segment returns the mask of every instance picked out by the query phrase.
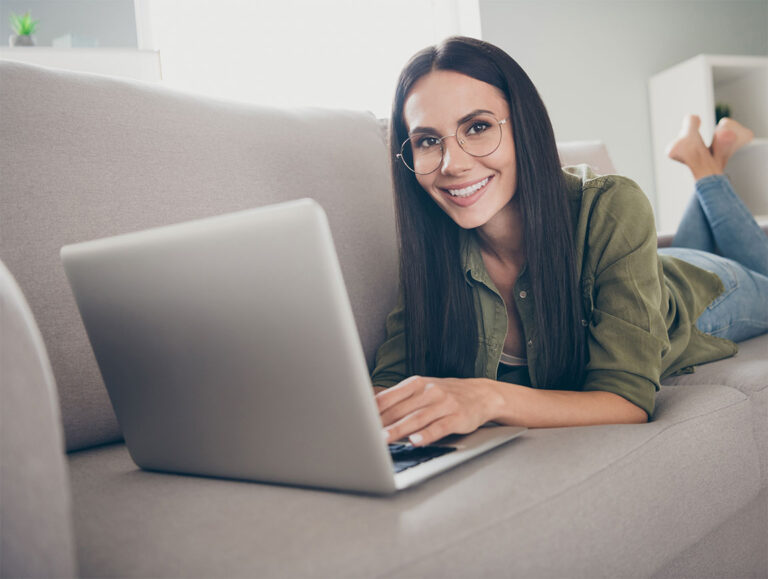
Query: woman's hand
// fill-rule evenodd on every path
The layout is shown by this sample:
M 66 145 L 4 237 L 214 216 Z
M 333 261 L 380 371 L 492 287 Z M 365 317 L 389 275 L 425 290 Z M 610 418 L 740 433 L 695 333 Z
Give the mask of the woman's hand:
M 428 445 L 452 433 L 466 434 L 472 432 L 486 422 L 493 419 L 492 407 L 500 401 L 485 379 L 432 378 L 417 376 L 413 376 L 396 385 L 377 394 L 376 399 L 388 442 L 392 442 L 408 436 L 414 446 Z

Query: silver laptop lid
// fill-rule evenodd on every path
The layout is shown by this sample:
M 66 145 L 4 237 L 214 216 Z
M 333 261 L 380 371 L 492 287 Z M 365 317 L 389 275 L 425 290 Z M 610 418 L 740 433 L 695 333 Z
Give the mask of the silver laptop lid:
M 316 202 L 307 199 L 63 247 L 61 257 L 130 453 L 137 464 L 147 469 L 374 492 L 389 492 L 395 489 L 389 456 L 385 445 L 365 361 L 325 214 Z

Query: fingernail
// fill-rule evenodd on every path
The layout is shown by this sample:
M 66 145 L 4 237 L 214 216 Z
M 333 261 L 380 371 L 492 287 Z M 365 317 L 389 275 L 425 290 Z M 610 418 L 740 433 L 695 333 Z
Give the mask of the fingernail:
M 417 433 L 410 436 L 409 435 L 409 439 L 412 444 L 418 444 L 423 440 L 423 436 Z
M 383 430 L 382 433 L 385 440 L 386 441 L 388 441 L 390 436 L 390 432 L 386 430 Z

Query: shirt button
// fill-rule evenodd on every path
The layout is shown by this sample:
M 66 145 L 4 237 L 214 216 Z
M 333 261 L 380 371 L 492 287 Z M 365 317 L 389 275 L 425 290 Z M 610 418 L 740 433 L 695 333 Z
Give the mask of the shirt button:
M 527 297 L 527 293 L 525 290 L 521 290 L 523 291 L 520 291 L 519 296 L 521 299 L 525 299 Z
M 531 347 L 533 346 L 533 340 L 531 339 L 529 339 L 527 343 L 528 346 Z
M 586 319 L 582 319 L 581 321 L 581 325 L 584 327 L 587 327 L 589 324 L 587 320 Z

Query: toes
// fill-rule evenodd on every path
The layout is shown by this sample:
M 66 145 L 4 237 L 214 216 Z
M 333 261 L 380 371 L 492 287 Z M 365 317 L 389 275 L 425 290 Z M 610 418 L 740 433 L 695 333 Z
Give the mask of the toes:
M 746 145 L 753 139 L 754 135 L 752 131 L 731 118 L 725 117 L 720 120 L 715 130 L 711 150 L 714 157 L 722 168 L 724 169 L 729 159 L 737 150 Z
M 680 134 L 690 135 L 694 132 L 698 132 L 701 123 L 701 119 L 698 115 L 690 114 L 685 117 L 683 123 L 683 129 Z

